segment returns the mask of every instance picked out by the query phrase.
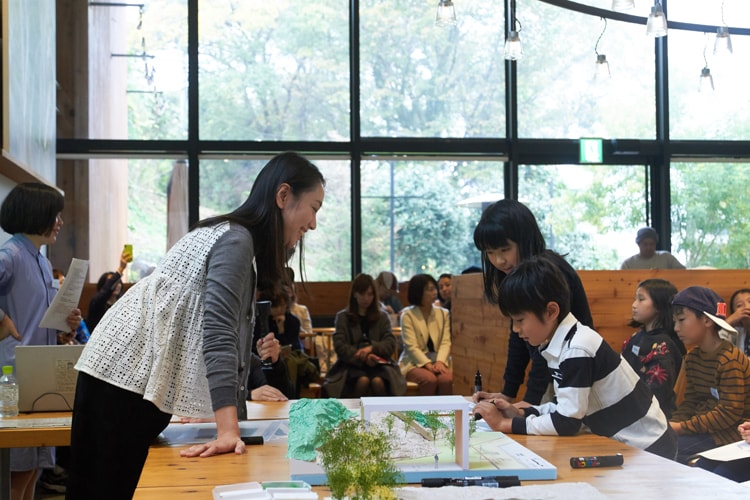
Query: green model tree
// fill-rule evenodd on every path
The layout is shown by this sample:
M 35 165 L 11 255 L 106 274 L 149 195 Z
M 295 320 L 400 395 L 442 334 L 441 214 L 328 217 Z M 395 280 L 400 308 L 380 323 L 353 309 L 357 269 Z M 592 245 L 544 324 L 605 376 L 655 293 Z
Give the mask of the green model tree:
M 352 500 L 397 499 L 392 487 L 403 481 L 401 474 L 391 459 L 392 447 L 386 433 L 355 419 L 344 421 L 332 431 L 323 430 L 319 432 L 327 433 L 318 440 L 323 443 L 318 449 L 320 460 L 327 476 L 327 480 L 333 498 L 341 500 L 347 497 Z

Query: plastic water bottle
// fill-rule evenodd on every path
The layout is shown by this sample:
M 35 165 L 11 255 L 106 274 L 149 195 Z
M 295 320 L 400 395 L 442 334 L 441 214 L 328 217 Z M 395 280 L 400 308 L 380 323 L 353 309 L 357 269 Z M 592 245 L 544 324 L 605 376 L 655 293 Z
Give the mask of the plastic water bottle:
M 18 405 L 18 400 L 19 396 L 18 387 L 13 372 L 13 366 L 2 366 L 2 375 L 0 378 L 0 418 L 18 416 L 19 412 Z

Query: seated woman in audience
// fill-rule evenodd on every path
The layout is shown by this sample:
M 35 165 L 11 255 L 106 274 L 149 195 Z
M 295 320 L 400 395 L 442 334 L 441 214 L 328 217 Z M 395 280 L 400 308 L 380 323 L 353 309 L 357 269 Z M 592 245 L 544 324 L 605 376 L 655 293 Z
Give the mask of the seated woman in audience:
M 392 357 L 396 349 L 396 342 L 388 315 L 379 305 L 375 283 L 372 277 L 366 274 L 359 274 L 354 278 L 350 290 L 348 307 L 337 313 L 335 320 L 334 346 L 338 359 L 326 376 L 324 386 L 328 397 L 347 397 L 403 395 L 406 389 L 406 383 Z
M 451 335 L 450 312 L 434 305 L 437 295 L 437 283 L 433 277 L 427 274 L 418 274 L 411 278 L 408 287 L 408 300 L 411 305 L 404 309 L 401 318 L 402 338 L 404 345 L 399 364 L 406 380 L 417 383 L 420 395 L 448 395 L 453 393 L 453 383 L 450 365 Z
M 288 305 L 290 301 L 290 289 L 285 284 L 278 293 L 270 293 L 266 291 L 259 292 L 257 301 L 271 301 L 271 306 L 268 324 L 270 332 L 274 334 L 281 347 L 281 355 L 286 365 L 294 390 L 294 399 L 300 395 L 300 388 L 312 382 L 318 382 L 320 374 L 318 367 L 304 351 L 300 339 L 300 331 L 301 325 L 300 320 L 289 311 Z M 259 354 L 257 348 L 259 340 L 264 337 L 267 332 L 262 332 L 260 326 L 262 321 L 256 321 L 254 336 L 254 353 Z
M 399 298 L 399 284 L 398 279 L 392 272 L 386 271 L 381 271 L 375 280 L 376 284 L 377 296 L 382 305 L 388 313 L 391 319 L 392 326 L 398 325 L 398 318 L 403 307 Z
M 289 293 L 289 289 L 285 286 L 281 292 L 273 294 L 267 291 L 259 291 L 257 301 L 271 301 L 271 309 L 268 323 L 270 331 L 274 333 L 281 346 L 291 346 L 286 349 L 296 350 L 300 350 L 301 346 L 300 337 L 301 323 L 299 319 L 290 312 L 288 305 L 290 302 Z M 267 332 L 260 332 L 260 322 L 256 322 L 254 334 L 254 351 L 257 355 L 257 348 L 258 342 Z
M 313 333 L 311 316 L 308 307 L 297 302 L 295 275 L 294 270 L 288 266 L 286 269 L 290 284 L 289 297 L 289 304 L 288 308 L 290 312 L 300 320 L 300 333 L 308 336 Z M 308 349 L 310 340 L 309 338 L 304 338 L 302 341 L 304 348 Z
M 444 273 L 439 276 L 438 281 L 438 303 L 435 304 L 450 311 L 451 309 L 452 280 L 452 275 L 448 273 Z
M 286 365 L 281 356 L 281 347 L 279 341 L 275 338 L 273 332 L 258 340 L 256 347 L 258 354 L 251 354 L 250 361 L 250 371 L 248 379 L 248 400 L 259 401 L 285 401 L 294 396 L 294 387 L 291 383 Z M 268 360 L 263 364 L 262 360 Z

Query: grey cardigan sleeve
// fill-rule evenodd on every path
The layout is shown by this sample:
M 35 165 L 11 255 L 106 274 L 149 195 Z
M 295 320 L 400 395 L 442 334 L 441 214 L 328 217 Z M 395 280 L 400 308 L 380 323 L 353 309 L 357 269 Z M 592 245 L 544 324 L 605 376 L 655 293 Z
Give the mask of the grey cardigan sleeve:
M 203 320 L 203 353 L 213 410 L 237 404 L 243 388 L 246 392 L 248 352 L 252 342 L 253 308 L 256 275 L 253 268 L 254 252 L 252 237 L 244 227 L 232 223 L 229 230 L 217 240 L 209 254 L 206 271 L 205 298 L 205 308 Z

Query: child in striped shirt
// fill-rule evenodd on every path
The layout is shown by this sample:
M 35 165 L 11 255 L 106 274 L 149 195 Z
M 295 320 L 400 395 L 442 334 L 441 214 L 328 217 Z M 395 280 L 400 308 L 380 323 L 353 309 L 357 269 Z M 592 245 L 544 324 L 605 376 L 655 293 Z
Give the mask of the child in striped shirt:
M 543 255 L 522 261 L 507 276 L 500 287 L 499 302 L 502 312 L 511 318 L 514 331 L 524 340 L 541 351 L 552 376 L 555 397 L 553 401 L 539 405 L 512 404 L 503 399 L 482 400 L 474 408 L 474 413 L 481 415 L 493 430 L 508 433 L 544 435 L 575 435 L 584 424 L 593 432 L 673 460 L 676 453 L 676 438 L 655 396 L 626 361 L 622 359 L 596 331 L 580 323 L 570 311 L 570 293 L 565 279 L 556 265 Z
M 680 291 L 672 301 L 676 333 L 685 344 L 695 346 L 686 356 L 684 363 L 686 380 L 686 387 L 683 401 L 671 417 L 670 425 L 678 433 L 678 462 L 687 463 L 698 453 L 740 440 L 739 425 L 750 418 L 750 361 L 740 349 L 719 336 L 720 328 L 734 333 L 734 328 L 726 322 L 727 304 L 711 289 L 694 286 Z M 706 463 L 701 459 L 696 465 L 702 466 Z

